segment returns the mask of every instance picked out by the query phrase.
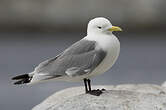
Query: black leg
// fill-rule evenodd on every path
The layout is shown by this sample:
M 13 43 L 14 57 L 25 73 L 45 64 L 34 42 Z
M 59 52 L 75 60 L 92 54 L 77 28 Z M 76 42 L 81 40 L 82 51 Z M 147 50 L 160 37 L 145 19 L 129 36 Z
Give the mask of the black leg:
M 87 79 L 88 83 L 89 91 L 91 91 L 91 80 L 89 79 Z
M 92 95 L 99 96 L 103 93 L 104 90 L 105 92 L 105 89 L 99 90 L 100 89 L 95 90 L 91 90 L 91 83 L 90 79 L 86 79 L 85 77 L 84 82 L 85 88 L 85 92 Z M 87 84 L 88 82 L 88 86 Z M 89 90 L 88 91 L 88 89 L 89 89 Z
M 85 88 L 85 92 L 88 93 L 87 83 L 87 79 L 85 77 L 84 82 Z

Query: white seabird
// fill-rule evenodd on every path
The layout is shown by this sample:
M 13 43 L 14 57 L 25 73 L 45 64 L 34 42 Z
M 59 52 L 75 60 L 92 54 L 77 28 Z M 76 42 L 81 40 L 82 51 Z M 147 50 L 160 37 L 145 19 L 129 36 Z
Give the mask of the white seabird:
M 36 67 L 34 71 L 28 74 L 19 75 L 15 77 L 11 78 L 14 80 L 18 80 L 13 84 L 25 84 L 23 83 L 31 84 L 48 80 L 52 80 L 73 81 L 80 81 L 84 80 L 85 88 L 86 93 L 89 93 L 95 95 L 99 95 L 103 92 L 100 90 L 91 90 L 90 78 L 96 75 L 102 74 L 103 73 L 110 69 L 117 59 L 119 55 L 120 49 L 120 43 L 116 36 L 111 32 L 116 31 L 122 31 L 121 27 L 113 26 L 112 25 L 108 19 L 102 17 L 98 17 L 89 21 L 87 31 L 87 36 L 72 45 L 64 51 L 55 57 L 47 60 L 41 63 Z

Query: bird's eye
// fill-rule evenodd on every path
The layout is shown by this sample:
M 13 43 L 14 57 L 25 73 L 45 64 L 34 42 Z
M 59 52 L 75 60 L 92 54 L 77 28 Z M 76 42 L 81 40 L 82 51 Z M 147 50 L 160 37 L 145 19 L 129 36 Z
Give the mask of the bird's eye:
M 98 26 L 99 29 L 103 28 L 99 26 Z

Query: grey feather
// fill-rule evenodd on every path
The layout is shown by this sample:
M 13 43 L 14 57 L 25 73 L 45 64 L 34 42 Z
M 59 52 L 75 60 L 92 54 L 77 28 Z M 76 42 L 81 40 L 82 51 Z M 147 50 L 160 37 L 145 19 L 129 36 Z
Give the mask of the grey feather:
M 55 57 L 45 61 L 40 64 L 39 65 L 35 70 L 36 71 L 36 75 L 42 73 L 43 73 L 50 76 L 70 76 L 74 76 L 87 74 L 94 70 L 102 61 L 106 55 L 106 52 L 101 49 L 95 49 L 96 45 L 97 45 L 95 41 L 81 40 L 71 46 L 62 53 Z

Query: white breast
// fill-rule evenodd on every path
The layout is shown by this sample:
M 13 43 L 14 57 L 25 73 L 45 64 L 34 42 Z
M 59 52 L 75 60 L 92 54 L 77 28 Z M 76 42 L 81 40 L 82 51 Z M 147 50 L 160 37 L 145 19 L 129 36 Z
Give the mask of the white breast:
M 90 74 L 91 75 L 87 77 L 90 77 L 96 75 L 101 74 L 105 72 L 112 67 L 115 62 L 117 59 L 119 55 L 120 49 L 120 43 L 118 39 L 112 34 L 113 35 L 108 35 L 94 36 L 88 37 L 87 35 L 86 39 L 90 40 L 94 40 L 98 43 L 99 47 L 106 51 L 107 52 L 106 56 L 99 66 Z

